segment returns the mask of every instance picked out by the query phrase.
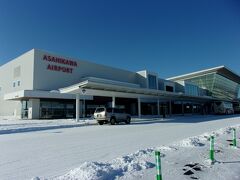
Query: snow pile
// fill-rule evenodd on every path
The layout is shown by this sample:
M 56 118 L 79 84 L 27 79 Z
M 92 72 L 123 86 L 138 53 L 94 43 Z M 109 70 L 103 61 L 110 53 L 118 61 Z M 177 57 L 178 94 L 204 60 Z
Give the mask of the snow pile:
M 232 129 L 233 127 L 225 127 L 227 128 L 222 128 L 216 131 L 211 132 L 209 133 L 205 133 L 201 135 L 193 137 L 191 137 L 184 139 L 181 141 L 172 144 L 175 146 L 184 147 L 200 147 L 205 146 L 208 141 L 210 137 L 211 136 L 218 137 L 222 135 L 229 134 L 233 133 L 232 132 Z M 238 129 L 239 127 L 240 129 L 240 125 L 235 125 L 234 128 Z
M 132 154 L 118 158 L 115 159 L 109 162 L 103 163 L 105 162 L 86 162 L 81 165 L 77 168 L 62 176 L 56 178 L 53 180 L 74 180 L 78 179 L 85 180 L 103 180 L 107 179 L 109 180 L 118 178 L 122 176 L 126 173 L 130 173 L 133 174 L 136 172 L 144 170 L 155 167 L 155 164 L 146 160 L 153 156 L 155 149 L 153 148 L 149 148 L 144 150 L 140 150 Z M 171 147 L 163 146 L 156 149 L 163 151 L 176 150 L 176 149 Z M 165 154 L 161 153 L 161 157 L 165 157 Z
M 153 168 L 154 164 L 143 159 L 150 156 L 151 156 L 154 150 L 150 147 L 149 149 L 137 151 L 136 153 L 121 157 L 122 158 L 117 158 L 108 163 L 98 162 L 86 162 L 81 165 L 77 168 L 64 175 L 60 177 L 56 178 L 56 180 L 71 180 L 75 179 L 88 180 L 93 180 L 114 179 L 120 176 L 122 176 L 127 172 L 131 172 L 140 171 L 146 169 Z
M 186 175 L 190 174 L 192 179 L 199 179 L 202 175 L 203 179 L 214 179 L 214 173 L 208 178 L 209 169 L 219 172 L 223 171 L 227 171 L 230 166 L 230 162 L 221 162 L 217 161 L 215 165 L 211 166 L 208 157 L 208 146 L 206 147 L 209 143 L 208 141 L 210 136 L 213 135 L 216 137 L 220 137 L 224 135 L 230 136 L 231 131 L 232 133 L 232 127 L 227 128 L 223 128 L 213 132 L 203 134 L 198 136 L 187 138 L 179 142 L 173 144 L 169 146 L 163 146 L 156 148 L 149 148 L 144 150 L 140 150 L 132 154 L 127 155 L 113 160 L 108 162 L 86 162 L 82 164 L 77 168 L 72 170 L 68 173 L 62 176 L 54 178 L 54 180 L 99 180 L 128 179 L 146 179 L 144 178 L 151 179 L 148 174 L 143 172 L 151 172 L 151 177 L 154 177 L 155 171 L 154 150 L 161 150 L 161 158 L 163 158 L 164 166 L 168 166 L 167 167 L 164 172 L 170 177 L 175 177 L 174 173 L 179 175 L 179 179 L 188 179 Z M 229 148 L 226 144 L 223 148 L 224 141 L 220 143 L 218 142 L 216 154 L 220 153 L 223 159 L 227 157 L 224 153 L 224 151 L 229 151 Z M 240 172 L 238 169 L 231 168 L 230 172 L 226 174 L 226 177 L 231 177 L 232 179 L 240 177 L 235 174 Z M 180 161 L 180 165 L 183 161 L 186 161 L 188 157 L 183 155 L 186 154 L 191 155 L 191 157 L 195 162 L 190 162 L 182 167 L 178 167 Z M 225 177 L 221 178 L 216 176 L 217 179 L 225 179 Z M 176 166 L 180 170 L 176 171 Z M 166 171 L 166 169 L 172 169 L 172 170 Z M 201 173 L 206 170 L 205 174 Z M 196 161 L 200 161 L 200 163 L 196 163 Z M 234 128 L 239 128 L 239 125 Z M 182 169 L 185 171 L 181 173 Z M 164 158 L 170 158 L 167 160 Z M 230 151 L 233 149 L 231 147 Z M 187 151 L 189 153 L 184 153 Z
M 42 180 L 38 177 L 35 177 L 30 180 Z
M 84 162 L 80 167 L 70 171 L 70 172 L 63 176 L 56 179 L 62 180 L 79 179 L 90 179 L 88 180 L 95 179 L 108 179 L 113 177 L 122 172 L 118 172 L 118 170 L 113 168 L 109 163 L 90 162 Z
M 177 150 L 177 148 L 173 146 L 160 146 L 162 147 L 158 147 L 154 150 L 161 151 L 166 151 Z
M 206 144 L 204 143 L 203 143 L 199 137 L 192 137 L 185 139 L 179 142 L 174 144 L 175 146 L 186 147 L 198 147 L 203 146 Z

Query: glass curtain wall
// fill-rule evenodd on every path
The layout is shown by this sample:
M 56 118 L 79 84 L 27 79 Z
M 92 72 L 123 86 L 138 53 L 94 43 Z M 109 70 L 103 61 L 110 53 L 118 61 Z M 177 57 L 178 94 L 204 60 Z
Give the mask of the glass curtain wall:
M 41 100 L 40 103 L 40 118 L 46 119 L 51 118 L 74 118 L 75 116 L 75 106 L 74 101 L 57 101 L 45 100 Z
M 223 76 L 216 73 L 212 73 L 214 74 L 209 74 L 194 78 L 188 79 L 187 81 L 193 82 L 201 88 L 207 90 L 207 95 L 210 96 L 222 99 L 231 101 L 237 99 L 238 97 L 239 84 Z
M 199 87 L 196 85 L 191 84 L 187 83 L 185 83 L 185 94 L 193 96 L 199 96 L 200 92 L 199 94 Z

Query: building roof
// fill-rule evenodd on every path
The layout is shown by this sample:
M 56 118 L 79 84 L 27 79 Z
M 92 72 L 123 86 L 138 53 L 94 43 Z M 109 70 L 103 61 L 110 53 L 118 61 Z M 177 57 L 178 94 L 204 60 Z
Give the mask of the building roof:
M 239 84 L 240 84 L 240 75 L 239 75 L 230 69 L 225 66 L 220 66 L 216 67 L 199 71 L 194 72 L 182 75 L 169 78 L 166 79 L 168 80 L 175 81 L 188 79 L 192 78 L 197 77 L 208 74 L 217 73 Z
M 200 101 L 213 100 L 214 98 L 207 96 L 195 96 L 187 95 L 180 93 L 170 92 L 159 90 L 150 89 L 131 86 L 127 84 L 122 84 L 122 82 L 117 83 L 115 80 L 113 84 L 112 81 L 106 80 L 103 83 L 103 79 L 94 78 L 90 77 L 92 78 L 87 78 L 79 83 L 63 88 L 59 89 L 60 93 L 81 94 L 81 90 L 84 89 L 88 91 L 89 90 L 102 90 L 108 92 L 124 93 L 128 93 L 132 94 L 132 97 L 137 97 L 140 95 L 144 95 L 158 97 L 170 99 L 173 98 L 182 99 L 186 98 L 190 100 L 198 100 Z

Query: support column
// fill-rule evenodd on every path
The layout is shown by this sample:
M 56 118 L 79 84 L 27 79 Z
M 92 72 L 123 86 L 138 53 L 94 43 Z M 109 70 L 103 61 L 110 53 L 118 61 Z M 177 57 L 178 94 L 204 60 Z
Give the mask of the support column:
M 28 119 L 39 119 L 40 117 L 40 99 L 29 99 L 28 115 Z
M 80 108 L 80 95 L 78 94 L 76 94 L 76 122 L 79 122 L 79 116 L 80 110 L 79 112 Z
M 115 96 L 113 96 L 112 99 L 112 108 L 115 108 Z
M 157 103 L 157 111 L 159 117 L 160 115 L 160 103 L 158 98 Z
M 141 118 L 141 100 L 139 96 L 138 99 L 138 117 Z
M 172 114 L 172 104 L 170 99 L 169 104 L 169 116 L 173 115 Z

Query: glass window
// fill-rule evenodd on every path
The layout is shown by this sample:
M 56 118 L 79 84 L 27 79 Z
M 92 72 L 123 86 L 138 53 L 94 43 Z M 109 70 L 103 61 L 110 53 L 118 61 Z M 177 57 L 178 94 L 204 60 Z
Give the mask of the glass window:
M 163 82 L 159 82 L 158 85 L 158 90 L 164 90 L 164 83 Z
M 148 75 L 148 81 L 149 89 L 157 89 L 157 82 L 156 84 L 157 79 L 156 76 L 152 75 Z
M 171 86 L 166 86 L 166 91 L 171 92 L 173 92 L 173 87 Z
M 52 108 L 51 102 L 45 101 L 41 102 L 40 101 L 40 106 L 43 108 Z
M 214 74 L 209 74 L 193 78 L 187 80 L 191 82 L 192 82 L 200 87 L 200 88 L 205 89 L 206 94 L 209 96 L 210 96 L 227 100 L 233 100 L 240 96 L 239 88 L 239 84 L 217 73 L 212 73 Z
M 97 108 L 95 112 L 97 113 L 105 111 L 105 109 L 103 108 Z
M 22 104 L 21 111 L 21 117 L 24 118 L 28 118 L 28 101 L 24 101 L 26 100 L 22 101 L 21 102 L 21 106 Z
M 74 105 L 72 104 L 67 104 L 66 107 L 68 109 L 73 109 L 74 107 Z
M 45 101 L 41 100 L 40 103 L 40 118 L 59 118 L 74 117 L 75 113 L 74 104 L 74 102 L 70 103 L 71 102 L 55 101 Z
M 64 104 L 62 103 L 56 102 L 52 102 L 52 108 L 59 109 L 63 109 L 64 108 Z
M 193 96 L 199 96 L 199 88 L 195 85 L 187 83 L 185 83 L 185 94 Z
M 17 82 L 18 86 L 20 86 L 20 81 Z
M 15 81 L 14 83 L 13 81 L 13 87 L 17 86 L 16 85 Z

